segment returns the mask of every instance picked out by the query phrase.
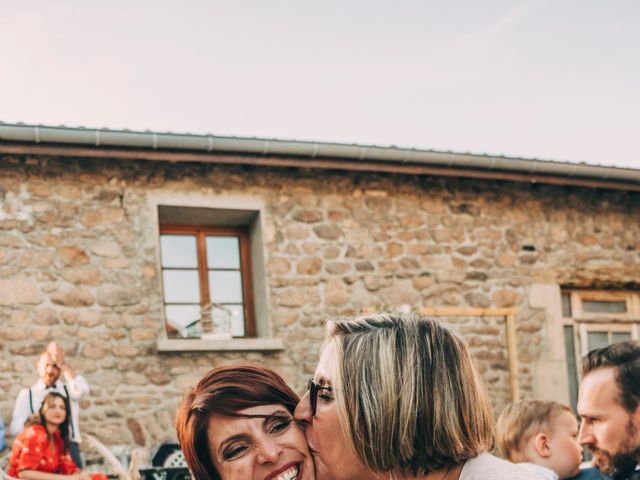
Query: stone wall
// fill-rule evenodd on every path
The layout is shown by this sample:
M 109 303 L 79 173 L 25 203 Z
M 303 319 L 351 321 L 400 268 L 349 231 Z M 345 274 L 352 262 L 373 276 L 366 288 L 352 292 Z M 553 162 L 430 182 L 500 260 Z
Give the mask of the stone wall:
M 212 366 L 241 361 L 260 362 L 281 372 L 300 392 L 314 369 L 326 317 L 357 314 L 364 308 L 439 306 L 518 307 L 520 385 L 525 396 L 536 396 L 532 372 L 545 347 L 544 311 L 528 306 L 528 291 L 534 283 L 595 287 L 637 286 L 640 279 L 640 194 L 503 182 L 390 175 L 130 161 L 17 157 L 0 157 L 0 304 L 0 411 L 8 425 L 17 390 L 34 382 L 36 355 L 54 338 L 64 347 L 70 364 L 93 384 L 91 395 L 82 401 L 82 428 L 110 444 L 121 443 L 154 445 L 173 436 L 173 412 L 184 390 Z M 157 191 L 217 196 L 261 197 L 266 205 L 263 221 L 271 324 L 274 335 L 284 340 L 285 350 L 273 353 L 157 353 L 156 341 L 164 332 L 156 240 L 149 236 L 157 220 L 147 206 L 147 196 Z M 472 345 L 498 408 L 508 401 L 504 328 L 498 319 L 450 319 Z

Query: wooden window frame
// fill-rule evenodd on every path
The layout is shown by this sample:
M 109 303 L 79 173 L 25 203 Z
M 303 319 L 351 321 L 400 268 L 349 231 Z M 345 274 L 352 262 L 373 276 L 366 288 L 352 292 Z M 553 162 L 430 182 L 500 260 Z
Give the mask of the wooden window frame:
M 581 378 L 580 363 L 581 359 L 588 351 L 588 332 L 629 332 L 632 339 L 640 339 L 640 292 L 631 290 L 593 290 L 561 288 L 561 295 L 569 295 L 571 310 L 571 316 L 562 318 L 562 327 L 572 327 L 574 349 L 572 361 L 576 369 L 576 381 L 579 385 Z M 596 312 L 584 312 L 583 305 L 584 300 L 591 301 L 626 301 L 627 312 L 622 313 Z M 570 353 L 566 352 L 567 362 L 569 362 Z
M 599 323 L 620 321 L 637 322 L 640 318 L 640 296 L 637 292 L 618 290 L 579 290 L 563 289 L 561 294 L 570 294 L 571 317 L 564 317 L 565 325 L 569 321 L 583 322 L 594 321 Z M 597 312 L 585 312 L 583 308 L 583 301 L 589 301 L 616 302 L 625 301 L 626 305 L 626 312 L 619 313 Z
M 200 288 L 200 304 L 202 308 L 210 302 L 210 294 L 208 276 L 206 241 L 206 236 L 233 236 L 239 238 L 240 250 L 240 269 L 242 280 L 243 300 L 245 331 L 244 336 L 234 338 L 249 338 L 256 337 L 256 332 L 252 276 L 249 232 L 247 228 L 239 227 L 220 227 L 189 225 L 183 225 L 161 224 L 159 230 L 160 235 L 192 235 L 196 237 L 198 273 Z

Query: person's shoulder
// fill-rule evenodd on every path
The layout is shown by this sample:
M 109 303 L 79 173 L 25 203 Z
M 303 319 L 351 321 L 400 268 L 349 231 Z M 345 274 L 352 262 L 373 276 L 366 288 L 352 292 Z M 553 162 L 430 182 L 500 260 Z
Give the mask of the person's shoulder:
M 16 437 L 16 442 L 22 445 L 31 445 L 43 443 L 48 443 L 48 437 L 47 432 L 44 426 L 39 424 L 27 427 L 19 433 Z
M 544 480 L 542 477 L 525 468 L 496 457 L 488 453 L 484 453 L 466 462 L 460 476 L 460 480 Z
M 20 389 L 16 398 L 19 399 L 20 399 L 28 395 L 29 389 L 34 387 L 33 386 L 31 387 L 25 387 Z
M 23 436 L 25 438 L 40 437 L 44 436 L 46 439 L 47 435 L 46 429 L 42 424 L 37 424 L 28 427 L 23 430 L 19 435 Z

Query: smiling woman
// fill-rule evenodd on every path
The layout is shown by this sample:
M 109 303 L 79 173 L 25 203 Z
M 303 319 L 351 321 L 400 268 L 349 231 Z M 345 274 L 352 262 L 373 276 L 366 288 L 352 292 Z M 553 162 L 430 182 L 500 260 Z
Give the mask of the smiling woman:
M 73 461 L 69 451 L 69 421 L 65 399 L 62 395 L 56 392 L 49 392 L 44 398 L 38 412 L 30 417 L 25 424 L 25 429 L 17 436 L 13 445 L 7 474 L 11 477 L 29 480 L 108 480 L 104 474 L 91 474 L 80 471 Z
M 260 367 L 248 366 L 230 366 L 210 370 L 185 397 L 178 411 L 176 422 L 177 435 L 189 466 L 196 480 L 315 480 L 313 463 L 303 432 L 292 417 L 299 398 L 276 373 Z

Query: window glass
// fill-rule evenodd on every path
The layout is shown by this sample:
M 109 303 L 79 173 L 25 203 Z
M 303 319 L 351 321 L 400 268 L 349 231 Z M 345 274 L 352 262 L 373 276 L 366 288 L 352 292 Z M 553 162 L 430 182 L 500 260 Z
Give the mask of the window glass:
M 244 312 L 243 305 L 239 304 L 240 305 L 227 305 L 227 307 L 231 309 L 232 313 L 231 318 L 231 331 L 233 336 L 245 336 L 244 321 Z
M 624 301 L 601 301 L 583 300 L 582 306 L 585 313 L 624 313 L 627 311 L 626 302 Z
M 161 247 L 162 267 L 167 268 L 197 268 L 197 255 L 196 240 L 195 236 L 187 235 L 161 235 Z
M 566 292 L 561 294 L 562 302 L 562 307 L 563 317 L 568 318 L 572 316 L 571 302 L 571 298 L 570 293 Z
M 616 343 L 623 342 L 629 340 L 631 340 L 631 333 L 629 332 L 613 332 L 611 336 L 611 343 Z
M 565 348 L 566 352 L 567 366 L 569 381 L 569 392 L 571 405 L 575 412 L 577 404 L 578 391 L 576 358 L 575 347 L 574 330 L 573 326 L 564 326 L 564 332 Z
M 588 347 L 589 351 L 594 349 L 606 347 L 609 344 L 608 339 L 608 332 L 596 332 L 592 331 L 588 333 L 588 338 L 587 336 L 588 343 Z
M 167 322 L 170 328 L 169 330 L 175 330 L 178 336 L 183 337 L 200 336 L 201 332 L 200 311 L 200 305 L 165 305 L 165 313 Z
M 165 303 L 196 303 L 200 301 L 200 288 L 198 274 L 197 270 L 165 270 L 163 273 L 163 280 Z
M 206 239 L 207 259 L 207 264 L 209 269 L 240 269 L 240 258 L 239 237 L 208 236 Z
M 235 336 L 253 335 L 255 330 L 253 319 L 254 312 L 246 309 L 251 308 L 250 297 L 252 293 L 251 276 L 247 270 L 251 263 L 242 261 L 248 254 L 248 233 L 245 228 L 202 226 L 188 226 L 181 221 L 176 224 L 161 225 L 160 248 L 165 314 L 168 336 L 190 337 L 213 333 L 231 333 Z M 185 326 L 196 319 L 192 326 Z
M 245 336 L 244 317 L 244 309 L 242 304 L 226 304 L 222 308 L 214 307 L 212 311 L 212 320 L 214 324 L 214 332 L 231 332 L 232 336 Z
M 241 275 L 239 271 L 209 271 L 209 276 L 210 298 L 213 303 L 239 303 L 243 301 Z

